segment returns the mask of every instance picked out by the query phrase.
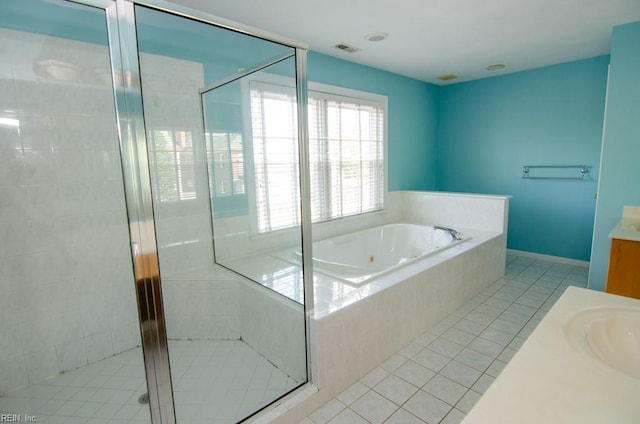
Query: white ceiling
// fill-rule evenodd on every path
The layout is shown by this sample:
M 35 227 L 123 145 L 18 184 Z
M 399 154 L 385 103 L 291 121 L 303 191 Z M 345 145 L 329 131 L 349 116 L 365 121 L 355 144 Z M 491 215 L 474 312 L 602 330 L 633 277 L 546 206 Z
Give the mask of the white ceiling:
M 610 52 L 611 28 L 616 25 L 640 20 L 640 0 L 367 0 L 171 0 L 175 3 L 248 25 L 308 44 L 311 50 L 437 84 L 448 84 L 602 55 Z M 364 35 L 383 31 L 390 35 L 387 39 L 376 43 L 366 40 Z M 345 43 L 362 49 L 355 53 L 347 53 L 332 47 L 339 43 Z M 460 77 L 447 83 L 437 79 L 441 74 L 455 73 Z M 506 69 L 487 72 L 486 66 L 497 63 L 507 64 Z

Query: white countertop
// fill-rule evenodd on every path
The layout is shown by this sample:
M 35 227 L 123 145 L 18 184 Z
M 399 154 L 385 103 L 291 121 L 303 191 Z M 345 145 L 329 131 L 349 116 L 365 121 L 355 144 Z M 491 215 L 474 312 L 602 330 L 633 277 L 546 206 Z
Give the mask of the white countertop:
M 565 335 L 565 325 L 577 312 L 602 307 L 615 307 L 630 308 L 640 314 L 640 300 L 633 299 L 570 286 L 545 317 L 495 381 L 466 417 L 461 424 L 537 424 L 560 423 L 600 424 L 604 423 L 631 424 L 640 424 L 640 379 L 629 376 L 577 350 L 569 344 Z
M 630 221 L 623 218 L 614 228 L 609 235 L 610 238 L 620 239 L 624 240 L 635 241 L 640 241 L 640 231 L 633 228 L 640 228 L 640 221 Z

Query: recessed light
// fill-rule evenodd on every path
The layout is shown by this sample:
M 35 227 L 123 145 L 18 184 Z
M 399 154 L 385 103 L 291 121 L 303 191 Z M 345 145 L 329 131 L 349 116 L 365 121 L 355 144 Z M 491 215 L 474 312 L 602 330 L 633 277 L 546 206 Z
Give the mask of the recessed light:
M 380 32 L 381 33 L 375 33 L 367 34 L 365 37 L 368 41 L 375 42 L 381 41 L 387 38 L 388 38 L 388 34 Z
M 506 67 L 506 65 L 502 64 L 494 64 L 486 67 L 486 71 L 487 70 L 491 71 L 498 70 L 502 69 Z

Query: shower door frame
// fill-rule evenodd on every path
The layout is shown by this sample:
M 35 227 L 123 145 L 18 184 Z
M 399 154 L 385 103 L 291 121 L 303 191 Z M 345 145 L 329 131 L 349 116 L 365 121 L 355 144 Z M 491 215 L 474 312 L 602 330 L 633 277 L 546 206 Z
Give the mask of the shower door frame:
M 307 83 L 307 46 L 301 43 L 208 14 L 158 0 L 65 0 L 71 2 L 104 9 L 106 19 L 116 114 L 127 211 L 129 222 L 132 257 L 144 358 L 152 424 L 172 424 L 176 423 L 168 350 L 156 237 L 144 115 L 143 111 L 140 72 L 134 6 L 140 5 L 290 47 L 295 49 L 298 132 L 302 220 L 302 233 L 305 335 L 307 372 L 307 385 L 314 380 L 315 370 L 313 365 L 315 353 L 311 348 L 311 328 L 310 321 L 314 312 L 310 191 L 308 148 Z

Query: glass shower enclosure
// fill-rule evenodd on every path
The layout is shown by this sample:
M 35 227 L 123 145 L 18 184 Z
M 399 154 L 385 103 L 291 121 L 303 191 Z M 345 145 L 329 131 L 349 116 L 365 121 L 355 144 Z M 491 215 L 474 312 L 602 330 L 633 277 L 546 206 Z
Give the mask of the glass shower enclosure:
M 98 0 L 3 0 L 0 4 L 0 165 L 0 229 L 4 247 L 0 254 L 0 411 L 40 422 L 233 423 L 246 419 L 310 380 L 306 318 L 313 303 L 308 255 L 311 242 L 306 167 L 306 54 L 304 46 L 162 1 Z

